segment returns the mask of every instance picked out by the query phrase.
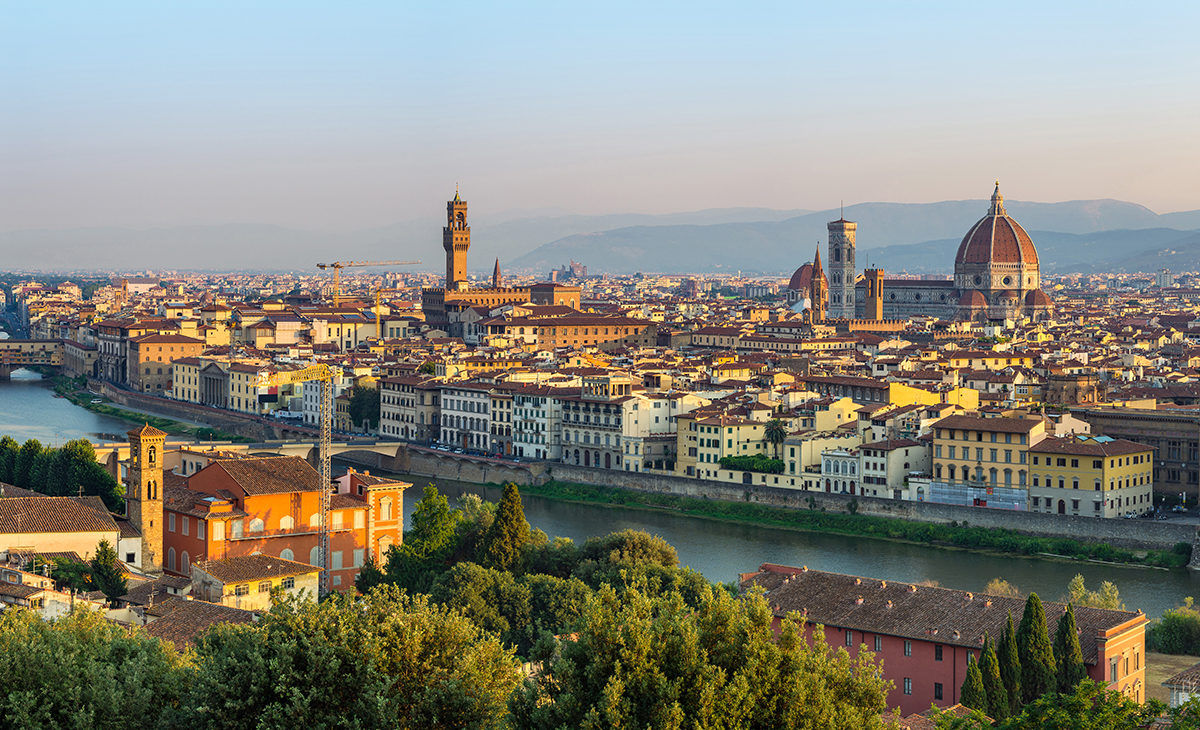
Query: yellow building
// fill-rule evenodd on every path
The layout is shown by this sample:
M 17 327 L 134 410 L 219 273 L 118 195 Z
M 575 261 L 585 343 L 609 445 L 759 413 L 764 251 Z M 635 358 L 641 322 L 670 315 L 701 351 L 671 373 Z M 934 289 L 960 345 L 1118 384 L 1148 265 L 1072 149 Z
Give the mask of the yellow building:
M 692 425 L 696 429 L 697 441 L 696 467 L 701 477 L 713 476 L 719 467 L 720 459 L 729 456 L 752 456 L 756 455 L 771 456 L 770 448 L 764 437 L 765 423 L 761 422 L 723 416 L 716 416 L 695 421 Z
M 977 486 L 1015 488 L 1022 489 L 1028 487 L 1030 474 L 1029 450 L 1046 437 L 1045 424 L 1041 419 L 985 418 L 973 416 L 950 416 L 933 423 L 934 446 L 933 461 L 933 481 L 954 485 L 963 484 Z
M 1030 509 L 1034 511 L 1100 517 L 1118 517 L 1130 513 L 1139 514 L 1152 508 L 1153 472 L 1153 449 L 1146 445 L 1126 440 L 1077 435 L 1058 438 L 1046 438 L 1030 449 L 1032 479 L 1030 487 Z

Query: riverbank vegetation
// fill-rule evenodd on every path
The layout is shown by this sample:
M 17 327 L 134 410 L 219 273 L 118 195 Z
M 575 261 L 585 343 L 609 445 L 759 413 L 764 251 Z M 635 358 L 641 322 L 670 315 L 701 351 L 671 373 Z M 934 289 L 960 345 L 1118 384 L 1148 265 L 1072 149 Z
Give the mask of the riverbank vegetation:
M 177 650 L 136 627 L 117 626 L 82 606 L 65 618 L 44 622 L 31 611 L 14 608 L 0 614 L 0 675 L 6 678 L 6 699 L 0 702 L 0 727 L 278 728 L 316 727 L 549 730 L 566 727 L 737 728 L 752 730 L 850 726 L 869 730 L 892 726 L 885 706 L 892 682 L 881 677 L 876 657 L 864 645 L 854 656 L 825 642 L 820 627 L 806 640 L 800 613 L 778 622 L 760 592 L 739 594 L 678 566 L 673 546 L 643 532 L 624 531 L 589 540 L 577 549 L 570 540 L 548 538 L 525 522 L 518 489 L 510 483 L 498 505 L 468 495 L 456 510 L 432 487 L 426 489 L 400 546 L 391 547 L 383 566 L 367 565 L 359 579 L 360 594 L 333 594 L 321 601 L 277 596 L 268 612 L 252 623 L 216 625 Z M 1164 728 L 1196 727 L 1196 706 L 1169 713 L 1161 703 L 1143 704 L 1080 680 L 1082 663 L 1073 616 L 1060 622 L 1052 646 L 1038 597 L 1030 596 L 1019 630 L 1010 624 L 997 643 L 989 642 L 962 695 L 978 712 L 968 717 L 949 715 L 937 719 L 938 727 L 990 728 L 984 710 L 1005 730 L 1057 727 L 1052 717 L 1086 718 L 1086 728 L 1129 730 L 1167 712 Z
M 96 461 L 95 449 L 87 439 L 70 440 L 60 448 L 45 447 L 37 439 L 29 439 L 20 446 L 10 435 L 0 436 L 0 482 L 51 496 L 98 496 L 110 511 L 123 512 L 124 487 Z
M 1185 566 L 1191 555 L 1191 544 L 1181 542 L 1169 550 L 1126 550 L 1101 542 L 1084 542 L 1063 538 L 1046 538 L 1024 535 L 1010 529 L 970 526 L 967 521 L 936 524 L 856 513 L 857 502 L 852 499 L 847 502 L 847 513 L 835 513 L 816 508 L 816 500 L 810 500 L 808 509 L 796 509 L 758 504 L 749 501 L 739 502 L 703 499 L 671 494 L 649 493 L 610 487 L 551 481 L 545 484 L 523 487 L 527 493 L 567 501 L 651 509 L 664 509 L 702 517 L 811 531 L 1012 554 L 1098 561 L 1168 568 Z
M 62 376 L 55 376 L 51 379 L 56 393 L 76 405 L 97 414 L 129 421 L 135 424 L 148 424 L 169 434 L 194 438 L 199 441 L 222 441 L 238 443 L 248 443 L 254 440 L 239 436 L 215 428 L 188 424 L 164 417 L 140 413 L 123 409 L 87 390 L 87 381 L 85 377 L 69 378 Z M 92 403 L 93 399 L 105 401 L 100 403 Z

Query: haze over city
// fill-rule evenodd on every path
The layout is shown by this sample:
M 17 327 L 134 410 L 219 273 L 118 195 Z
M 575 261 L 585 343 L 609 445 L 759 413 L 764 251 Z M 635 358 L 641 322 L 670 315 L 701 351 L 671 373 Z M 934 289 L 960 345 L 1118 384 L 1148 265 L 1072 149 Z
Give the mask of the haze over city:
M 734 206 L 814 211 L 870 201 L 912 203 L 984 198 L 997 177 L 1015 200 L 1050 202 L 1113 198 L 1143 205 L 1158 213 L 1196 209 L 1200 160 L 1200 59 L 1193 51 L 1199 11 L 1194 3 L 1118 4 L 767 4 L 747 13 L 710 3 L 499 6 L 463 2 L 444 7 L 378 3 L 335 8 L 295 4 L 172 6 L 145 4 L 4 5 L 0 35 L 0 231 L 106 226 L 133 228 L 258 222 L 314 231 L 356 230 L 433 217 L 460 182 L 478 217 L 536 214 L 668 213 Z

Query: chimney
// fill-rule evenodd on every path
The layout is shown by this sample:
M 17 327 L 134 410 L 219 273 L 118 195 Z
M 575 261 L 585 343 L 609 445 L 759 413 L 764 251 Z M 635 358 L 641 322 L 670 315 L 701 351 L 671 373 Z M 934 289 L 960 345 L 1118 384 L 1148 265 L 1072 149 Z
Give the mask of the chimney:
M 886 606 L 889 610 L 893 608 L 893 602 L 890 600 L 888 600 Z
M 806 565 L 802 567 L 802 572 L 807 573 L 809 570 L 808 565 L 807 567 Z
M 993 602 L 990 598 L 985 601 L 985 607 L 991 607 Z
M 861 585 L 861 578 L 856 578 L 855 581 L 855 585 Z
M 855 605 L 862 605 L 864 599 L 860 596 L 858 597 L 857 597 L 855 601 Z
M 916 593 L 917 591 L 917 586 L 915 585 L 909 585 L 908 590 L 908 592 L 912 593 Z
M 887 584 L 886 581 L 881 581 L 880 586 L 881 589 L 885 589 L 887 588 Z
M 966 600 L 971 601 L 973 600 L 973 593 L 969 592 L 965 593 Z

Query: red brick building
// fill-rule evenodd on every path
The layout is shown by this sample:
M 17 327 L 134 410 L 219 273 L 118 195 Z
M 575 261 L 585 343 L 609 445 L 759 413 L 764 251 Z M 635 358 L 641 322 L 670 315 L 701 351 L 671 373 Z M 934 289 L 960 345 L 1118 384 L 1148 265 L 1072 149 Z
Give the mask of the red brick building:
M 985 634 L 998 640 L 1011 612 L 1015 625 L 1020 625 L 1025 599 L 1000 597 L 770 564 L 763 564 L 757 572 L 740 575 L 742 589 L 761 586 L 773 611 L 776 629 L 790 611 L 807 615 L 805 634 L 810 637 L 817 624 L 825 626 L 825 640 L 832 648 L 844 647 L 853 656 L 865 648 L 882 660 L 884 678 L 894 682 L 886 702 L 889 709 L 898 707 L 905 716 L 928 709 L 931 703 L 944 708 L 958 703 L 969 655 L 979 660 Z M 1075 611 L 1083 657 L 1089 677 L 1140 702 L 1145 700 L 1145 630 L 1148 620 L 1143 613 L 1077 607 Z M 1065 609 L 1065 604 L 1044 602 L 1050 637 Z
M 317 565 L 320 518 L 319 474 L 302 457 L 271 457 L 218 458 L 188 477 L 168 473 L 165 478 L 163 566 L 168 574 L 189 576 L 191 565 L 197 561 L 260 554 Z M 339 480 L 330 502 L 330 587 L 335 590 L 352 589 L 358 570 L 369 556 L 379 561 L 388 547 L 401 541 L 403 512 L 403 491 L 409 484 L 351 473 Z

